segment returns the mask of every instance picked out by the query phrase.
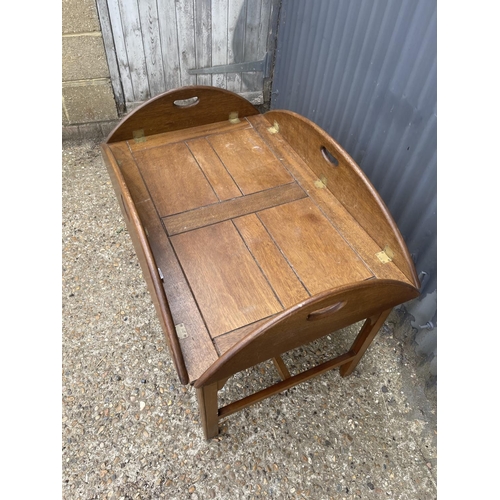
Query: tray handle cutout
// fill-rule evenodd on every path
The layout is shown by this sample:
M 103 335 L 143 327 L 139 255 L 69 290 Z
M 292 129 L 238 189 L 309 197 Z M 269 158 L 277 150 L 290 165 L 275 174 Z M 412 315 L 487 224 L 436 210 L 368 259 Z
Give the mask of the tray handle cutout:
M 329 163 L 335 167 L 338 167 L 339 163 L 338 159 L 324 146 L 321 146 L 320 150 L 325 160 Z
M 313 321 L 323 319 L 335 313 L 344 307 L 347 303 L 347 301 L 341 301 L 334 304 L 310 313 L 307 318 L 308 321 Z
M 198 104 L 200 100 L 198 96 L 193 96 L 193 97 L 185 99 L 178 99 L 173 101 L 174 106 L 178 107 L 179 108 L 188 108 L 194 106 Z

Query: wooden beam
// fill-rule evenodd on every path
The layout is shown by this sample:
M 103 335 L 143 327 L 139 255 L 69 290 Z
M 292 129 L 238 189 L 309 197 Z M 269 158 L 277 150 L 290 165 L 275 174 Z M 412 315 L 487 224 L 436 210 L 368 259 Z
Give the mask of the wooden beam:
M 273 358 L 273 362 L 283 381 L 284 380 L 291 378 L 290 372 L 280 356 L 275 356 L 277 357 Z
M 218 412 L 219 419 L 226 417 L 243 409 L 249 406 L 259 402 L 273 395 L 281 392 L 328 371 L 351 361 L 355 358 L 355 354 L 350 351 L 346 353 L 306 371 L 294 376 L 242 399 L 229 404 L 219 409 Z

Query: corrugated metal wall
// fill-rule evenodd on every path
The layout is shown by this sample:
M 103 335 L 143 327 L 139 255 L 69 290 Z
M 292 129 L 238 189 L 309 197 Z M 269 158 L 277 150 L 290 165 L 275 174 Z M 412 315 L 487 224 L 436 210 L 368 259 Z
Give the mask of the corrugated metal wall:
M 414 304 L 416 320 L 436 324 L 437 253 L 436 194 L 436 87 L 436 0 L 401 0 L 283 0 L 281 8 L 271 107 L 293 110 L 311 119 L 338 140 L 366 173 L 390 209 L 414 258 L 423 283 L 420 303 Z M 421 340 L 422 350 L 429 354 L 436 353 L 435 331 L 422 330 L 416 338 Z

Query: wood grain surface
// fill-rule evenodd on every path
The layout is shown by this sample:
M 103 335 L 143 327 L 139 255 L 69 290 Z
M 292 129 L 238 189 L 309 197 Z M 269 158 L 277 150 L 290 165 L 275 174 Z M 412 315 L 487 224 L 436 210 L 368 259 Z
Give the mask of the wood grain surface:
M 222 133 L 251 127 L 250 123 L 244 118 L 236 123 L 226 120 L 222 122 L 210 123 L 205 125 L 195 126 L 190 128 L 157 134 L 143 137 L 140 141 L 133 139 L 128 141 L 128 145 L 133 152 L 160 146 L 172 143 L 184 141 L 200 137 L 205 137 L 209 135 Z
M 170 236 L 188 231 L 208 225 L 244 215 L 292 201 L 304 198 L 307 196 L 301 187 L 295 183 L 289 184 L 229 200 L 197 209 L 170 216 L 163 219 L 164 223 Z
M 211 136 L 208 140 L 242 192 L 248 194 L 285 184 L 293 181 L 292 177 L 266 145 L 260 136 L 252 129 L 246 129 L 226 134 Z
M 134 153 L 134 157 L 139 167 L 159 214 L 163 217 L 213 203 L 218 202 L 218 198 L 206 178 L 192 154 L 184 143 L 176 143 Z
M 217 353 L 214 347 L 212 340 L 191 290 L 173 249 L 162 226 L 151 200 L 138 204 L 138 211 L 145 228 L 147 229 L 148 237 L 157 267 L 161 270 L 164 278 L 162 283 L 165 291 L 174 325 L 183 324 L 188 336 L 179 340 L 190 382 L 196 380 L 206 368 L 217 359 Z
M 108 145 L 113 154 L 136 206 L 140 203 L 150 199 L 150 195 L 145 185 L 139 170 L 135 161 L 126 142 L 121 142 Z
M 198 139 L 187 141 L 188 147 L 213 188 L 219 200 L 223 201 L 241 196 L 242 194 L 237 185 L 206 138 L 206 136 Z
M 311 295 L 339 286 L 364 280 L 373 275 L 363 262 L 319 210 L 312 200 L 307 198 L 259 212 L 258 216 L 273 238 L 296 273 Z
M 310 295 L 282 254 L 263 225 L 255 214 L 251 214 L 234 220 L 235 225 L 243 238 L 247 246 L 256 260 L 281 302 L 284 308 L 288 308 L 305 299 Z
M 212 337 L 217 336 L 271 315 L 283 309 L 270 286 L 231 221 L 228 221 L 174 236 L 171 240 Z
M 270 316 L 257 321 L 248 325 L 241 327 L 230 332 L 228 332 L 213 339 L 214 341 L 214 345 L 216 348 L 219 356 L 223 354 L 241 340 L 260 326 L 272 318 L 272 316 Z

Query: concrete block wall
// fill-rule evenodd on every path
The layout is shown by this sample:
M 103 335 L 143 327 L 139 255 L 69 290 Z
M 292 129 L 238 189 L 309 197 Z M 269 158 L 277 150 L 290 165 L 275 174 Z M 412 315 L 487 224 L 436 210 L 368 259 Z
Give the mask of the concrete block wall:
M 62 121 L 63 139 L 101 138 L 106 136 L 118 122 L 117 107 L 114 98 L 95 0 L 62 0 Z

